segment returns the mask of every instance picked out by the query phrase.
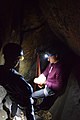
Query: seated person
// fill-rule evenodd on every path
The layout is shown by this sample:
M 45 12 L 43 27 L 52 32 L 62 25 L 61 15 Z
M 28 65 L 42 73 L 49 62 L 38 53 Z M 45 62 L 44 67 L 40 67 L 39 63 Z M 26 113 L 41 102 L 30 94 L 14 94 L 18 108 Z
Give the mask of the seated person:
M 52 51 L 54 52 L 49 52 L 48 54 L 48 58 L 49 64 L 44 71 L 40 76 L 34 79 L 34 83 L 35 83 L 41 86 L 42 85 L 46 86 L 45 87 L 39 90 L 32 93 L 32 95 L 33 99 L 42 98 L 43 98 L 43 99 L 42 103 L 36 106 L 35 106 L 38 112 L 38 110 L 48 110 L 53 104 L 58 97 L 58 96 L 62 95 L 65 91 L 67 85 L 68 79 L 70 72 L 71 71 L 67 69 L 61 60 L 60 57 L 59 52 L 58 54 L 57 50 Z

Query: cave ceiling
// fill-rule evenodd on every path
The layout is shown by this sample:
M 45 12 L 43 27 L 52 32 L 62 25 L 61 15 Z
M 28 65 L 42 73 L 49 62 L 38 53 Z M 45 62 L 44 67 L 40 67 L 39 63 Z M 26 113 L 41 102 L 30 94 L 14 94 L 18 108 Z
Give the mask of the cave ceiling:
M 31 41 L 29 40 L 35 41 L 36 44 L 40 44 L 44 44 L 43 41 L 52 41 L 52 38 L 54 42 L 56 38 L 55 39 L 54 33 L 57 37 L 57 39 L 59 39 L 69 46 L 75 53 L 80 55 L 80 1 L 78 0 L 38 0 L 17 0 L 7 0 L 9 1 L 4 0 L 0 2 L 0 36 L 2 41 L 0 42 L 2 43 L 7 40 L 12 39 L 15 41 L 20 41 L 21 43 L 26 40 L 27 41 Z M 37 42 L 38 40 L 38 43 Z

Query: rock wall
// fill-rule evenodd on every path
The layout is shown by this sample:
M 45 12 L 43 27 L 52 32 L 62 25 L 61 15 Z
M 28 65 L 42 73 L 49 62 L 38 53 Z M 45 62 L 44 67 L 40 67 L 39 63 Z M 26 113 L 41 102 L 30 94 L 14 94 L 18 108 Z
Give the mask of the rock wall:
M 61 51 L 65 54 L 66 58 L 66 62 L 70 60 L 73 62 L 74 61 L 73 75 L 68 79 L 71 81 L 67 88 L 66 93 L 59 99 L 56 102 L 52 107 L 50 111 L 52 113 L 53 119 L 54 120 L 71 120 L 71 119 L 75 120 L 79 120 L 80 118 L 79 112 L 80 112 L 79 98 L 80 94 L 80 89 L 79 91 L 80 83 L 80 33 L 80 1 L 78 0 L 43 0 L 28 0 L 30 1 L 22 0 L 17 0 L 8 1 L 4 0 L 0 2 L 0 49 L 1 50 L 5 43 L 11 42 L 15 42 L 20 44 L 23 47 L 24 51 L 25 60 L 20 64 L 20 73 L 24 75 L 24 77 L 30 81 L 34 80 L 33 79 L 36 75 L 36 49 L 47 49 L 52 43 L 56 46 L 57 45 Z M 74 53 L 73 57 L 70 57 L 72 53 L 66 55 L 64 50 L 64 48 L 67 52 L 68 48 L 74 52 Z M 4 62 L 1 51 L 0 50 L 0 65 L 1 64 L 5 63 Z M 65 48 L 64 44 L 65 45 L 69 46 Z

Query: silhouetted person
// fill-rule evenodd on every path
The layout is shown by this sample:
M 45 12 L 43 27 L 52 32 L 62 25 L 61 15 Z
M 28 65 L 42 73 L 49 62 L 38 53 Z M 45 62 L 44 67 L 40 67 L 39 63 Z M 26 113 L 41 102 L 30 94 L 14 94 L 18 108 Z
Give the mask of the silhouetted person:
M 20 106 L 18 107 L 25 108 L 26 112 L 26 114 L 27 120 L 35 120 L 34 114 L 33 101 L 31 94 L 32 94 L 33 90 L 32 86 L 27 82 L 21 74 L 18 74 L 20 73 L 16 71 L 16 68 L 19 64 L 20 60 L 23 60 L 23 51 L 20 45 L 19 45 L 15 43 L 10 43 L 6 44 L 3 48 L 3 52 L 2 50 L 4 57 L 5 61 L 4 65 L 0 65 L 0 85 L 1 85 L 6 89 L 7 93 L 11 99 L 13 104 L 12 105 L 12 117 L 14 117 L 16 112 L 16 106 L 15 106 L 15 110 L 14 107 L 14 105 Z

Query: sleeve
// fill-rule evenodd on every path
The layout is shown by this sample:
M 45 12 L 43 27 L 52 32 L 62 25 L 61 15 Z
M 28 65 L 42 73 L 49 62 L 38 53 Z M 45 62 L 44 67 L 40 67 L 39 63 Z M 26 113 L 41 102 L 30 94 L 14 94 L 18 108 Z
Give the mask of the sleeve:
M 34 83 L 41 85 L 45 84 L 46 79 L 48 75 L 50 67 L 50 64 L 49 64 L 43 73 L 38 77 L 34 79 Z
M 24 77 L 19 78 L 21 79 L 20 84 L 21 92 L 22 90 L 23 94 L 25 94 L 27 96 L 31 96 L 31 95 L 33 92 L 33 86 L 32 88 L 31 84 L 28 83 L 24 78 Z
M 50 67 L 50 63 L 46 68 L 43 73 L 45 77 L 47 77 L 49 72 Z

